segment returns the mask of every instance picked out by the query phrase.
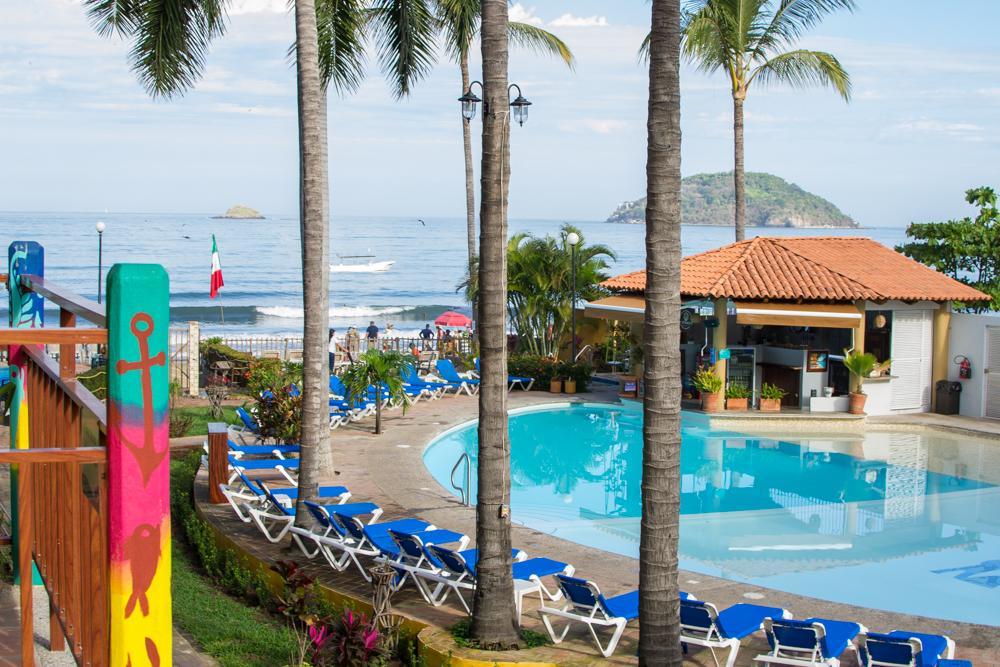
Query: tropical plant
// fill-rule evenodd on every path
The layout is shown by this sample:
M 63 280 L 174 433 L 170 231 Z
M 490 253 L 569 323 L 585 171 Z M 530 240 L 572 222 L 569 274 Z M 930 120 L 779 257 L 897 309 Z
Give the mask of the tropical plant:
M 471 80 L 469 65 L 469 53 L 480 29 L 481 0 L 437 0 L 437 15 L 446 49 L 451 59 L 459 65 L 461 76 L 462 94 L 470 90 Z M 531 49 L 538 53 L 548 54 L 561 58 L 571 70 L 574 65 L 574 57 L 567 45 L 555 35 L 537 26 L 518 22 L 508 22 L 508 36 L 511 43 Z M 465 171 L 468 263 L 470 274 L 474 272 L 474 261 L 476 256 L 475 191 L 471 129 L 471 120 L 462 116 Z
M 818 84 L 834 88 L 845 100 L 849 100 L 851 87 L 849 75 L 835 56 L 826 52 L 792 48 L 795 42 L 805 31 L 819 23 L 825 16 L 839 9 L 851 11 L 857 6 L 855 0 L 693 0 L 688 0 L 682 15 L 683 55 L 705 72 L 724 71 L 730 82 L 733 102 L 735 217 L 735 239 L 741 242 L 745 237 L 746 210 L 744 152 L 744 103 L 752 84 L 783 84 L 798 88 Z M 643 55 L 647 52 L 648 41 L 643 47 Z
M 762 383 L 760 394 L 762 399 L 771 400 L 781 400 L 787 393 L 785 390 L 772 383 Z
M 386 398 L 390 401 L 402 403 L 404 413 L 408 405 L 404 398 L 403 377 L 411 363 L 411 357 L 394 350 L 384 351 L 373 348 L 360 355 L 356 362 L 350 365 L 344 372 L 341 379 L 350 396 L 363 398 L 369 395 L 369 389 L 374 386 L 380 388 L 375 398 L 376 408 L 375 433 L 382 434 L 382 415 L 384 400 L 378 394 L 389 394 Z
M 726 387 L 725 397 L 728 399 L 749 399 L 752 395 L 752 391 L 744 384 L 740 382 L 732 382 Z
M 593 373 L 593 366 L 585 362 L 560 361 L 551 357 L 527 354 L 511 356 L 508 361 L 508 374 L 517 376 L 534 378 L 534 391 L 547 391 L 551 380 L 555 378 L 569 379 L 576 382 L 577 390 L 581 392 L 586 391 Z
M 278 443 L 297 443 L 301 441 L 303 417 L 303 394 L 293 389 L 292 384 L 265 390 L 258 394 L 252 412 L 258 425 L 258 436 L 263 440 Z
M 983 186 L 965 191 L 965 202 L 978 207 L 979 211 L 974 219 L 969 217 L 942 222 L 914 223 L 907 228 L 907 237 L 915 240 L 896 247 L 897 251 L 952 277 L 991 296 L 992 302 L 959 305 L 963 309 L 976 312 L 997 308 L 1000 303 L 1000 211 L 997 207 L 997 194 L 992 188 Z
M 724 382 L 720 375 L 715 370 L 715 366 L 699 368 L 692 377 L 692 385 L 701 393 L 706 394 L 713 394 L 722 390 Z
M 297 521 L 308 525 L 312 520 L 303 503 L 316 498 L 320 476 L 332 466 L 328 427 L 329 231 L 329 197 L 326 90 L 331 83 L 341 93 L 353 91 L 359 86 L 364 72 L 365 37 L 374 39 L 379 62 L 396 96 L 409 94 L 412 83 L 427 73 L 433 64 L 434 13 L 426 0 L 294 0 L 295 42 L 292 48 L 296 65 L 300 167 L 300 233 L 302 244 L 303 304 L 304 310 L 302 425 Z M 96 30 L 103 36 L 120 36 L 132 41 L 129 59 L 141 83 L 153 97 L 168 98 L 191 88 L 202 75 L 210 43 L 225 32 L 227 0 L 191 0 L 182 3 L 159 0 L 83 0 Z
M 508 447 L 506 328 L 507 275 L 504 270 L 507 235 L 507 194 L 506 179 L 510 173 L 509 147 L 510 115 L 508 106 L 508 0 L 482 0 L 481 38 L 484 105 L 493 112 L 482 114 L 480 241 L 477 302 L 481 359 L 478 437 L 478 481 L 476 542 L 479 551 L 471 636 L 482 648 L 507 648 L 517 646 L 520 637 L 514 611 L 511 547 L 510 490 L 510 456 Z
M 887 360 L 879 364 L 874 354 L 855 350 L 845 350 L 843 364 L 857 381 L 857 388 L 855 393 L 864 394 L 863 388 L 863 384 L 866 379 L 872 376 L 873 373 L 880 372 L 889 367 L 891 360 Z
M 640 531 L 639 600 L 640 619 L 639 662 L 646 666 L 679 666 L 682 661 L 679 622 L 678 551 L 680 500 L 680 420 L 681 389 L 680 328 L 681 205 L 680 13 L 678 0 L 653 0 L 649 50 L 649 89 L 647 135 L 646 301 L 644 319 L 644 362 L 642 504 Z
M 336 622 L 313 625 L 309 629 L 309 637 L 311 645 L 309 653 L 309 666 L 314 667 L 373 667 L 384 664 L 389 652 L 384 647 L 383 637 L 367 615 L 355 612 L 347 607 Z
M 616 258 L 614 252 L 605 245 L 587 245 L 579 229 L 567 224 L 562 226 L 559 237 L 548 235 L 541 238 L 525 233 L 516 234 L 506 243 L 507 269 L 507 309 L 510 323 L 518 337 L 518 348 L 521 352 L 538 355 L 556 355 L 563 345 L 569 345 L 573 293 L 571 248 L 565 240 L 569 233 L 577 233 L 580 237 L 576 252 L 576 295 L 578 299 L 592 300 L 606 293 L 599 285 L 607 276 L 608 261 Z M 476 275 L 472 274 L 458 288 L 465 291 L 470 301 L 474 301 L 478 282 Z

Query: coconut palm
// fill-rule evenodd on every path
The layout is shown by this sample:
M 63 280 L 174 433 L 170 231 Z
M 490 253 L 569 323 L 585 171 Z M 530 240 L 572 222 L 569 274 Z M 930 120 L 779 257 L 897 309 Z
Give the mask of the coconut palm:
M 510 456 L 508 446 L 506 337 L 505 333 L 506 291 L 507 181 L 510 161 L 507 150 L 510 127 L 508 100 L 508 0 L 482 0 L 482 24 L 481 31 L 484 101 L 487 112 L 483 113 L 481 182 L 479 287 L 478 313 L 481 354 L 481 376 L 479 398 L 477 527 L 476 534 L 479 553 L 471 635 L 483 647 L 504 648 L 517 645 L 520 635 L 514 612 L 511 547 L 510 498 Z
M 682 19 L 684 57 L 706 72 L 724 71 L 730 81 L 733 101 L 735 217 L 735 237 L 738 242 L 744 240 L 746 215 L 744 154 L 744 103 L 752 84 L 784 84 L 799 88 L 817 84 L 834 88 L 846 101 L 850 98 L 851 85 L 849 75 L 835 56 L 826 52 L 791 48 L 799 37 L 829 14 L 839 9 L 854 10 L 856 0 L 691 0 L 685 6 Z
M 376 409 L 375 434 L 382 434 L 382 411 L 385 400 L 401 403 L 405 412 L 407 405 L 404 395 L 403 375 L 410 363 L 409 359 L 399 352 L 394 350 L 382 351 L 373 348 L 368 350 L 343 373 L 342 381 L 350 397 L 363 397 L 370 395 L 369 387 L 379 387 L 375 397 Z
M 681 201 L 680 48 L 680 16 L 678 0 L 653 0 L 649 53 L 649 83 L 647 164 L 646 263 L 647 280 L 644 325 L 644 398 L 642 508 L 640 534 L 640 665 L 654 666 L 681 665 L 677 547 L 679 538 L 680 482 L 680 328 Z
M 437 0 L 437 13 L 446 48 L 451 59 L 459 64 L 462 82 L 462 94 L 469 90 L 471 83 L 469 67 L 469 52 L 479 32 L 481 8 L 481 0 Z M 560 57 L 572 70 L 574 63 L 574 57 L 567 45 L 555 35 L 537 26 L 518 22 L 508 22 L 508 38 L 511 43 L 531 49 L 537 52 Z M 475 195 L 471 125 L 471 120 L 462 118 L 466 190 L 467 242 L 469 267 L 471 272 L 476 254 Z
M 311 514 L 300 507 L 303 501 L 316 498 L 319 480 L 332 466 L 328 424 L 329 218 L 326 88 L 332 83 L 339 92 L 350 92 L 359 85 L 364 71 L 364 44 L 367 36 L 375 40 L 380 64 L 397 96 L 408 94 L 413 82 L 425 74 L 433 63 L 435 22 L 428 0 L 294 0 L 295 42 L 292 48 L 296 62 L 300 163 L 300 226 L 302 256 L 304 324 L 303 412 L 298 520 L 309 523 Z M 96 30 L 103 36 L 117 35 L 132 41 L 129 59 L 141 83 L 153 97 L 168 98 L 190 89 L 202 75 L 210 42 L 225 32 L 227 0 L 190 0 L 182 3 L 163 0 L 83 0 Z

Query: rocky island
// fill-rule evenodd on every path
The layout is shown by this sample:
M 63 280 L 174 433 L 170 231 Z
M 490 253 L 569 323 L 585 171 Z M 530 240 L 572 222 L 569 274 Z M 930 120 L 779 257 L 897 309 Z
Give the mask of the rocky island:
M 829 201 L 769 173 L 746 172 L 747 226 L 802 228 L 812 227 L 827 228 L 853 228 L 859 225 Z M 732 226 L 734 217 L 734 189 L 732 172 L 693 175 L 682 180 L 682 220 L 683 224 Z M 617 208 L 607 221 L 615 223 L 640 224 L 645 222 L 645 198 L 634 201 L 626 202 Z
M 241 205 L 235 205 L 228 209 L 225 214 L 217 216 L 213 216 L 213 219 L 265 219 L 263 215 L 254 209 Z

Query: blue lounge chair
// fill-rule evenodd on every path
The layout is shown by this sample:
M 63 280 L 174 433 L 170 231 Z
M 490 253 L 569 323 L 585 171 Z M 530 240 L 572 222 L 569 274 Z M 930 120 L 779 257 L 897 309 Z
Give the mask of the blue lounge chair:
M 230 439 L 228 441 L 228 447 L 230 454 L 241 460 L 245 456 L 271 456 L 280 459 L 284 459 L 286 455 L 294 455 L 300 453 L 300 444 L 250 445 L 237 443 Z M 207 440 L 203 442 L 203 450 L 208 454 L 208 443 Z
M 557 575 L 556 578 L 567 603 L 560 607 L 551 607 L 543 603 L 539 611 L 545 626 L 553 642 L 558 644 L 563 641 L 573 623 L 578 622 L 586 624 L 603 657 L 608 658 L 613 654 L 628 623 L 639 617 L 639 594 L 638 590 L 607 598 L 601 593 L 597 584 L 592 581 L 565 575 Z M 612 635 L 605 647 L 597 633 L 597 628 L 614 627 Z M 568 622 L 561 632 L 557 633 L 549 617 L 563 618 Z M 684 592 L 680 592 L 680 600 L 693 600 L 694 598 Z
M 847 649 L 857 650 L 852 640 L 867 629 L 861 624 L 813 617 L 804 620 L 778 619 L 767 618 L 764 622 L 764 629 L 771 651 L 756 657 L 754 662 L 803 667 L 839 667 L 840 657 Z
M 512 391 L 515 386 L 520 386 L 525 391 L 530 391 L 534 383 L 535 379 L 531 377 L 508 375 L 507 381 L 508 383 L 508 391 Z M 477 375 L 481 377 L 480 360 L 477 356 L 475 359 L 475 371 Z
M 460 391 L 463 390 L 470 396 L 474 395 L 478 390 L 479 386 L 479 380 L 460 376 L 451 361 L 447 359 L 441 359 L 436 362 L 436 368 L 439 375 L 448 383 L 460 385 Z
M 765 619 L 791 619 L 791 614 L 784 609 L 744 603 L 736 604 L 720 612 L 710 603 L 692 600 L 681 600 L 680 612 L 681 638 L 682 644 L 706 647 L 713 651 L 717 648 L 729 648 L 729 655 L 725 667 L 732 667 L 735 663 L 742 639 L 762 629 Z
M 10 381 L 10 367 L 2 367 L 0 370 L 0 386 L 7 385 Z
M 446 393 L 449 389 L 453 389 L 458 393 L 462 387 L 462 383 L 436 382 L 428 381 L 420 378 L 413 366 L 407 366 L 402 378 L 405 383 L 413 387 L 425 389 L 431 392 L 433 398 L 439 398 Z
M 236 407 L 236 414 L 242 423 L 238 425 L 230 425 L 230 429 L 237 434 L 240 439 L 246 442 L 247 436 L 251 436 L 254 442 L 259 442 L 262 440 L 259 430 L 259 426 L 255 419 L 242 407 Z
M 248 511 L 250 507 L 259 508 L 268 502 L 263 486 L 251 480 L 242 472 L 238 472 L 238 478 L 241 483 L 239 487 L 220 483 L 219 488 L 242 522 L 249 523 L 252 519 Z M 325 486 L 318 489 L 319 499 L 338 500 L 341 504 L 351 497 L 351 492 L 344 486 Z M 277 500 L 288 506 L 294 504 L 298 496 L 298 487 L 273 487 L 272 490 Z
M 357 557 L 363 556 L 388 562 L 399 558 L 399 549 L 388 531 L 395 530 L 406 533 L 419 533 L 438 530 L 435 525 L 412 517 L 380 523 L 371 522 L 366 525 L 353 516 L 338 512 L 336 507 L 326 507 L 329 517 L 341 537 L 336 537 L 331 533 L 316 541 L 329 563 L 336 569 L 341 570 L 353 562 L 366 581 L 371 581 L 370 574 Z M 404 583 L 405 579 L 398 577 L 393 583 L 393 590 L 397 589 Z
M 968 660 L 950 659 L 942 659 L 938 661 L 938 667 L 973 667 L 973 662 Z
M 232 484 L 240 473 L 251 471 L 259 472 L 264 471 L 271 471 L 279 473 L 293 486 L 298 486 L 298 480 L 291 472 L 298 470 L 300 459 L 249 459 L 237 458 L 231 453 L 228 458 L 230 473 L 227 483 Z
M 937 667 L 942 658 L 951 660 L 954 656 L 955 644 L 948 636 L 895 630 L 887 634 L 871 633 L 862 633 L 858 638 L 859 663 L 866 667 Z
M 542 583 L 542 578 L 559 574 L 570 575 L 574 574 L 574 567 L 566 563 L 543 557 L 527 558 L 520 552 L 515 550 L 512 555 L 515 559 L 512 569 L 514 584 L 515 605 L 519 624 L 523 608 L 523 600 L 526 595 L 537 593 L 543 604 L 546 596 L 551 600 L 561 599 L 562 595 L 560 590 L 551 591 Z M 468 614 L 472 610 L 462 595 L 462 590 L 474 590 L 476 586 L 476 568 L 478 557 L 478 549 L 460 551 L 452 550 L 439 545 L 431 545 L 427 548 L 434 560 L 449 577 L 441 582 L 446 584 L 444 595 L 453 589 Z
M 257 484 L 264 490 L 267 503 L 257 508 L 247 507 L 252 520 L 271 543 L 278 543 L 291 531 L 294 540 L 309 559 L 316 555 L 318 549 L 307 546 L 303 538 L 313 541 L 314 537 L 329 534 L 331 526 L 319 526 L 316 533 L 294 526 L 296 510 L 282 502 L 266 483 L 256 479 Z M 371 516 L 370 521 L 376 521 L 383 511 L 377 504 L 367 502 L 328 505 L 326 510 L 331 511 L 335 508 L 346 516 Z

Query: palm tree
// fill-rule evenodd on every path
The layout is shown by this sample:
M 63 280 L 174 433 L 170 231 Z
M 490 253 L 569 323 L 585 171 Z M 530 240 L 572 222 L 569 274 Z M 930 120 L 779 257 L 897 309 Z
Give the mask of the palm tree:
M 649 88 L 647 161 L 646 266 L 647 277 L 644 331 L 645 386 L 643 439 L 642 506 L 640 537 L 640 664 L 648 666 L 681 665 L 677 547 L 679 538 L 680 402 L 681 397 L 679 320 L 680 312 L 681 217 L 680 34 L 679 0 L 653 0 L 649 55 Z
M 296 39 L 292 49 L 296 60 L 300 164 L 300 230 L 302 249 L 304 326 L 303 411 L 298 520 L 309 523 L 311 515 L 300 504 L 316 497 L 319 479 L 332 468 L 332 453 L 329 447 L 327 338 L 329 317 L 329 204 L 326 90 L 331 82 L 340 93 L 354 90 L 363 78 L 364 38 L 369 33 L 376 42 L 380 64 L 398 97 L 409 93 L 412 83 L 428 72 L 433 63 L 434 17 L 426 0 L 294 0 Z M 184 92 L 196 83 L 204 71 L 205 59 L 211 41 L 225 32 L 227 0 L 204 0 L 176 3 L 157 0 L 83 0 L 97 32 L 104 36 L 118 35 L 133 41 L 129 59 L 138 77 L 151 96 L 167 98 Z
M 481 8 L 481 0 L 437 0 L 437 12 L 447 51 L 452 59 L 459 64 L 462 82 L 462 94 L 469 90 L 471 83 L 469 67 L 469 52 L 479 31 Z M 508 22 L 508 38 L 514 44 L 559 57 L 572 69 L 574 65 L 574 56 L 566 44 L 555 35 L 539 27 L 519 22 Z M 475 192 L 471 127 L 471 120 L 462 117 L 466 190 L 467 246 L 470 274 L 474 269 L 474 262 L 476 255 Z
M 382 351 L 373 348 L 368 350 L 346 369 L 342 377 L 342 381 L 350 396 L 362 398 L 369 395 L 369 387 L 378 387 L 375 398 L 376 408 L 375 434 L 382 434 L 382 412 L 384 399 L 402 403 L 404 414 L 407 407 L 404 394 L 402 374 L 410 363 L 409 359 L 399 352 L 394 350 Z M 381 396 L 385 392 L 388 396 Z
M 758 0 L 691 0 L 685 7 L 682 19 L 684 57 L 706 72 L 724 71 L 730 81 L 734 115 L 735 241 L 744 241 L 746 214 L 744 152 L 744 102 L 753 83 L 759 81 L 761 85 L 780 83 L 796 87 L 818 84 L 834 88 L 846 102 L 850 97 L 851 85 L 849 76 L 835 56 L 826 52 L 798 49 L 788 50 L 801 35 L 827 15 L 839 9 L 854 10 L 856 0 L 779 0 L 772 10 L 773 2 Z
M 520 637 L 514 607 L 511 553 L 510 494 L 510 457 L 508 445 L 506 338 L 505 334 L 506 278 L 505 248 L 507 237 L 507 175 L 509 171 L 508 143 L 510 127 L 510 111 L 508 105 L 508 0 L 482 0 L 482 26 L 481 31 L 484 95 L 481 180 L 479 294 L 478 305 L 482 372 L 479 392 L 477 534 L 479 553 L 471 635 L 484 648 L 505 648 L 517 645 Z

